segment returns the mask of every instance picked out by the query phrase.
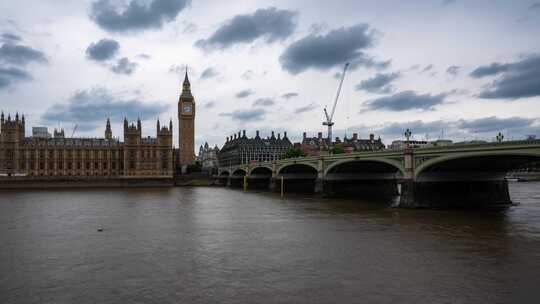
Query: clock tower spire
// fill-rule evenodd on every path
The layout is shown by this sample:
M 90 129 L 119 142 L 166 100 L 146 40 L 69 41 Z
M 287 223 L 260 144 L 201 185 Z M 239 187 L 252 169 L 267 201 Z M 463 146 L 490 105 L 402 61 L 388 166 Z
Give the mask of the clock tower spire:
M 195 109 L 195 101 L 191 91 L 191 85 L 189 81 L 187 67 L 182 87 L 182 91 L 179 98 L 178 105 L 179 135 L 179 142 L 180 164 L 182 166 L 188 165 L 194 163 L 194 131 Z

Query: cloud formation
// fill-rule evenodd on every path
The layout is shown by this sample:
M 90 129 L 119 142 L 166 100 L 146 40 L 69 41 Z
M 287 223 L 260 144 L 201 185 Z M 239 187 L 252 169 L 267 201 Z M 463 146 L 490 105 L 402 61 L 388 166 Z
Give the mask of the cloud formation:
M 92 43 L 88 46 L 86 50 L 86 54 L 88 58 L 97 61 L 106 61 L 111 59 L 115 57 L 119 51 L 120 47 L 119 43 L 115 40 L 111 39 L 101 39 L 96 43 Z
M 459 72 L 460 68 L 461 67 L 457 66 L 453 65 L 453 66 L 448 67 L 446 71 L 446 73 L 453 76 L 457 76 Z
M 26 46 L 9 43 L 4 43 L 0 48 L 0 63 L 22 66 L 26 65 L 32 62 L 39 63 L 46 63 L 47 61 L 46 56 L 42 52 Z
M 257 109 L 247 110 L 239 110 L 229 113 L 221 113 L 220 116 L 228 116 L 232 118 L 234 120 L 246 122 L 253 121 L 258 121 L 264 119 L 266 112 L 265 110 L 260 108 L 255 108 Z
M 540 96 L 540 54 L 536 54 L 531 56 L 525 57 L 518 61 L 513 63 L 493 63 L 487 66 L 480 66 L 471 73 L 471 77 L 479 78 L 496 75 L 501 75 L 486 87 L 479 95 L 480 98 L 493 99 L 501 99 L 506 98 L 511 99 L 515 99 Z
M 273 99 L 269 98 L 257 98 L 253 103 L 253 107 L 259 107 L 264 106 L 262 107 L 271 106 L 275 104 L 275 102 Z
M 124 99 L 116 96 L 104 88 L 93 88 L 88 90 L 78 91 L 65 103 L 58 103 L 53 105 L 47 109 L 41 118 L 46 123 L 55 124 L 58 122 L 71 123 L 76 122 L 81 130 L 88 131 L 104 126 L 105 121 L 108 116 L 113 121 L 122 121 L 124 117 L 131 119 L 139 117 L 143 120 L 157 117 L 160 114 L 168 110 L 168 106 L 157 102 L 145 101 L 135 98 Z
M 4 33 L 0 35 L 0 42 L 16 43 L 22 41 L 22 39 L 20 36 L 10 33 Z
M 292 99 L 290 98 L 298 97 L 299 95 L 298 93 L 294 92 L 288 92 L 290 93 L 286 93 L 281 96 L 283 98 L 287 100 Z
M 378 62 L 362 51 L 373 46 L 375 39 L 375 31 L 371 29 L 368 24 L 358 24 L 350 27 L 344 27 L 330 31 L 325 35 L 311 34 L 301 39 L 294 42 L 286 48 L 279 59 L 282 68 L 291 74 L 296 75 L 309 69 L 326 70 L 336 67 L 341 67 L 347 62 L 351 63 L 351 68 L 355 68 L 359 66 L 382 68 L 386 68 L 390 62 Z
M 209 67 L 202 71 L 200 78 L 202 79 L 206 79 L 213 78 L 219 75 L 218 71 L 214 68 L 213 67 Z
M 385 74 L 381 73 L 376 74 L 375 76 L 362 81 L 354 87 L 358 91 L 362 90 L 370 93 L 383 94 L 388 94 L 393 92 L 394 88 L 392 84 L 393 81 L 400 77 L 399 71 L 394 73 L 389 73 Z
M 135 70 L 137 67 L 139 65 L 135 62 L 130 61 L 127 57 L 124 57 L 119 60 L 112 66 L 111 67 L 111 71 L 117 74 L 131 75 Z
M 255 93 L 254 91 L 250 89 L 245 89 L 247 90 L 243 90 L 239 92 L 235 95 L 238 98 L 245 98 L 254 94 Z
M 237 44 L 250 43 L 260 38 L 267 43 L 272 43 L 279 40 L 283 40 L 290 36 L 294 31 L 296 27 L 295 17 L 297 13 L 293 11 L 278 9 L 274 7 L 259 9 L 252 14 L 238 15 L 227 21 L 208 38 L 199 40 L 194 45 L 205 50 L 221 49 L 221 50 L 229 48 Z
M 166 23 L 174 20 L 180 12 L 186 8 L 190 4 L 190 0 L 153 0 L 144 2 L 136 0 L 131 0 L 126 5 L 121 7 L 115 6 L 113 1 L 109 0 L 99 0 L 92 3 L 90 16 L 95 23 L 103 29 L 110 32 L 135 32 L 150 29 L 159 29 Z
M 418 110 L 432 110 L 436 106 L 443 103 L 445 98 L 447 95 L 443 93 L 437 95 L 425 94 L 418 94 L 413 91 L 403 91 L 392 95 L 379 98 L 368 101 L 364 104 L 367 110 L 384 110 L 395 111 Z
M 494 116 L 479 119 L 471 120 L 459 120 L 457 124 L 459 128 L 467 130 L 474 133 L 475 132 L 482 133 L 500 131 L 506 129 L 519 129 L 531 126 L 535 121 L 534 119 L 518 117 L 504 118 L 498 118 Z
M 294 111 L 295 114 L 299 114 L 312 111 L 313 110 L 317 108 L 319 106 L 315 103 L 310 103 L 308 105 L 296 108 Z
M 32 78 L 29 73 L 21 69 L 13 67 L 4 67 L 0 66 L 0 90 L 7 88 L 14 84 L 14 83 L 26 80 L 31 80 Z

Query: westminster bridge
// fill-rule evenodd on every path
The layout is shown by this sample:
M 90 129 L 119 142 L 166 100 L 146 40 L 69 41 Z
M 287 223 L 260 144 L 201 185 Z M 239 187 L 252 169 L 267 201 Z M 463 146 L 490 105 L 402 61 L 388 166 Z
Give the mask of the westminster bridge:
M 235 187 L 243 187 L 247 189 L 268 189 L 289 192 L 311 192 L 320 193 L 326 196 L 371 196 L 398 197 L 397 205 L 401 207 L 469 206 L 500 205 L 511 204 L 506 177 L 508 172 L 535 161 L 540 161 L 540 140 L 527 140 L 477 144 L 458 144 L 440 147 L 358 152 L 354 153 L 284 159 L 271 162 L 260 162 L 219 168 L 217 177 L 220 183 Z

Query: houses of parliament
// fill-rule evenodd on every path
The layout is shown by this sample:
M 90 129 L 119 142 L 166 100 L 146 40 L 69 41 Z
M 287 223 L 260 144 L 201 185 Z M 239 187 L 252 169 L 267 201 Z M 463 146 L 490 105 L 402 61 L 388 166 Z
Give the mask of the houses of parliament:
M 186 70 L 186 73 L 178 103 L 179 135 L 179 149 L 173 149 L 173 125 L 171 120 L 167 126 L 157 121 L 155 137 L 142 137 L 142 124 L 140 119 L 130 124 L 125 117 L 123 123 L 123 142 L 113 136 L 109 119 L 106 120 L 103 138 L 66 138 L 63 130 L 59 131 L 55 130 L 53 137 L 43 136 L 26 136 L 25 131 L 26 125 L 24 115 L 6 115 L 2 112 L 0 118 L 0 177 L 17 177 L 74 179 L 87 178 L 119 178 L 123 179 L 138 178 L 150 179 L 155 178 L 172 178 L 175 172 L 175 168 L 194 163 L 194 134 L 195 102 Z

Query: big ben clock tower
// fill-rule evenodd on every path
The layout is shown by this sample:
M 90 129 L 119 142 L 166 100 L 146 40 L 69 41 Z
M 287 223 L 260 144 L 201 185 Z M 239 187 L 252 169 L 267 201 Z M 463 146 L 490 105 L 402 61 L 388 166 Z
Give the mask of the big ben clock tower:
M 195 103 L 194 98 L 191 92 L 189 78 L 188 80 L 187 68 L 183 85 L 182 92 L 179 98 L 178 107 L 179 131 L 179 142 L 180 164 L 182 166 L 194 163 L 194 131 L 195 109 Z

